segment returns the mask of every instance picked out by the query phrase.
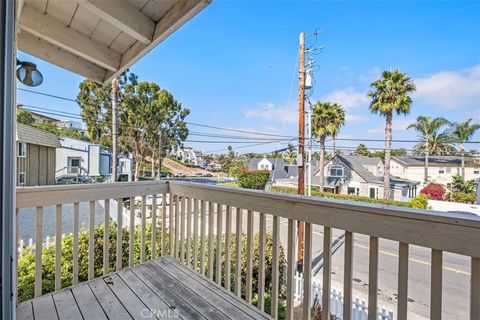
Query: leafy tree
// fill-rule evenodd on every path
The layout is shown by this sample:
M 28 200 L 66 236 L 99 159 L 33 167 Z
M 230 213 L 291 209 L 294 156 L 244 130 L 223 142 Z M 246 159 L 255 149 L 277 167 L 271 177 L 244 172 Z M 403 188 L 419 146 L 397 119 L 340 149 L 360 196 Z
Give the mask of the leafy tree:
M 319 173 L 320 185 L 320 191 L 324 191 L 324 174 L 325 152 L 325 141 L 327 136 L 332 136 L 338 133 L 339 129 L 345 122 L 345 113 L 342 107 L 336 103 L 326 103 L 318 102 L 313 106 L 312 129 L 313 137 L 318 137 L 320 142 L 320 169 Z
M 478 182 L 478 179 L 467 180 L 461 175 L 456 175 L 452 177 L 452 191 L 454 192 L 471 193 L 475 193 Z
M 362 143 L 357 146 L 356 153 L 360 155 L 367 156 L 369 155 L 369 151 L 366 145 Z
M 23 124 L 30 125 L 34 124 L 35 120 L 33 116 L 30 112 L 26 110 L 21 108 L 17 108 L 16 110 L 17 120 L 18 122 Z
M 54 125 L 47 123 L 33 123 L 32 126 L 42 130 L 47 131 L 54 134 L 59 137 L 64 136 L 69 137 L 80 140 L 89 141 L 90 141 L 89 138 L 77 131 L 73 129 L 69 128 L 60 128 Z
M 472 123 L 473 119 L 469 118 L 466 122 L 456 122 L 452 124 L 452 137 L 457 140 L 460 144 L 461 164 L 462 168 L 461 173 L 464 178 L 465 176 L 465 153 L 464 144 L 469 141 L 480 128 L 480 124 Z
M 409 94 L 417 89 L 408 75 L 397 70 L 383 72 L 381 78 L 371 83 L 371 90 L 368 94 L 372 99 L 369 109 L 373 113 L 378 113 L 386 118 L 385 135 L 385 151 L 384 190 L 384 199 L 390 198 L 390 171 L 391 151 L 392 129 L 392 121 L 394 112 L 398 115 L 407 115 L 410 111 L 412 101 Z

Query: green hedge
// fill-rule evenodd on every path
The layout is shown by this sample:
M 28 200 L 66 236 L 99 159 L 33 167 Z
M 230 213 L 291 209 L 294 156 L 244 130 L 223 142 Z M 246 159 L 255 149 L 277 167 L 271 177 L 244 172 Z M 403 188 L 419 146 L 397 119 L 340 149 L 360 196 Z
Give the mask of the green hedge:
M 265 186 L 268 181 L 270 174 L 270 172 L 266 170 L 258 170 L 252 171 L 244 169 L 241 169 L 237 174 L 238 183 L 240 187 L 249 189 L 264 190 Z
M 24 248 L 25 253 L 18 261 L 18 298 L 19 302 L 32 299 L 34 291 L 35 253 L 29 253 L 29 247 Z M 42 252 L 42 293 L 45 294 L 54 291 L 55 275 L 55 247 L 53 246 L 48 249 L 44 248 Z M 61 286 L 66 287 L 72 285 L 73 263 L 73 235 L 67 235 L 62 240 Z M 88 231 L 79 232 L 79 238 L 78 257 L 85 257 L 79 259 L 79 283 L 88 280 Z M 95 227 L 95 237 L 94 250 L 95 254 L 94 267 L 95 278 L 103 275 L 103 224 Z M 272 234 L 268 232 L 265 235 L 265 292 L 271 292 L 272 280 L 272 263 L 273 241 Z M 252 289 L 254 293 L 258 292 L 259 242 L 259 233 L 254 235 L 252 255 L 253 259 L 252 265 L 253 275 Z M 116 256 L 116 223 L 112 222 L 109 226 L 109 270 L 115 270 Z M 280 293 L 283 297 L 285 293 L 286 266 L 285 252 L 280 244 L 279 255 L 279 268 Z M 245 296 L 247 239 L 245 234 L 242 234 L 242 261 L 241 265 L 242 283 L 242 295 Z M 122 229 L 122 267 L 128 267 L 129 245 L 129 233 L 127 229 Z M 140 253 L 141 229 L 138 225 L 135 230 L 134 255 L 134 264 L 140 263 Z M 236 250 L 235 252 L 236 234 L 231 235 L 231 283 L 234 284 Z M 145 256 L 146 260 L 151 259 L 151 225 L 146 225 L 146 234 Z M 157 229 L 156 254 L 160 256 L 162 227 L 158 224 Z M 225 236 L 223 236 L 222 266 L 225 264 Z M 167 250 L 166 254 L 170 254 L 169 249 L 169 233 L 164 237 Z M 205 239 L 205 257 L 208 257 L 207 239 Z M 197 244 L 199 260 L 200 256 L 201 239 Z M 204 260 L 206 273 L 208 271 L 208 258 Z M 217 249 L 215 244 L 214 257 L 216 262 Z M 216 273 L 216 263 L 214 263 L 214 276 Z M 283 305 L 278 312 L 283 312 Z M 225 282 L 222 274 L 222 284 Z M 200 261 L 196 266 L 200 268 Z M 213 243 L 216 244 L 216 235 Z
M 452 195 L 453 201 L 463 203 L 471 203 L 471 204 L 475 203 L 476 199 L 477 198 L 476 193 L 471 193 L 457 192 L 453 192 Z
M 395 206 L 406 207 L 412 207 L 412 202 L 406 202 L 390 200 L 386 200 L 382 199 L 365 197 L 355 195 L 351 195 L 337 194 L 326 192 L 321 192 L 316 190 L 312 190 L 312 196 L 319 197 L 337 199 L 348 200 L 362 202 L 378 204 Z M 297 194 L 297 188 L 289 187 L 284 187 L 274 186 L 270 188 L 270 191 Z

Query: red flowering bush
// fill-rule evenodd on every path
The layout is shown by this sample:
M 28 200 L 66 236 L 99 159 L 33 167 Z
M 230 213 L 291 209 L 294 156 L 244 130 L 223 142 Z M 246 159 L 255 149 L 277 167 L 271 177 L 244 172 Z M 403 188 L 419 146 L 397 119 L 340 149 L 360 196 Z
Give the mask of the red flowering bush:
M 443 200 L 444 195 L 445 191 L 444 187 L 440 184 L 430 183 L 430 184 L 423 188 L 420 192 L 422 194 L 426 195 L 429 199 L 436 200 Z

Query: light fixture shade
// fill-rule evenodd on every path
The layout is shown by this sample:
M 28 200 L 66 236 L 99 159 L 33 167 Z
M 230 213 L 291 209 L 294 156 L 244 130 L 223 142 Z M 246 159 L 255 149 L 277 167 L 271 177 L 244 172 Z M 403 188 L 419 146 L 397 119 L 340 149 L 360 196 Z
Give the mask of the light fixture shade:
M 26 85 L 31 87 L 35 87 L 39 85 L 43 82 L 43 78 L 42 74 L 38 71 L 36 65 L 30 62 L 27 62 L 23 61 L 18 64 L 19 66 L 16 73 L 17 77 L 18 80 L 22 83 Z

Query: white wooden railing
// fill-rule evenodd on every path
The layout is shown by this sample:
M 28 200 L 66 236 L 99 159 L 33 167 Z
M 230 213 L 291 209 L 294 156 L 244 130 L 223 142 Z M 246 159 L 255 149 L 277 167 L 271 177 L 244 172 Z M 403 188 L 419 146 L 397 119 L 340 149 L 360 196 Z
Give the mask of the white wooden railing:
M 35 274 L 35 297 L 42 294 L 42 253 L 42 215 L 44 206 L 55 206 L 55 243 L 55 290 L 60 289 L 61 241 L 61 229 L 62 205 L 73 202 L 73 231 L 74 239 L 73 284 L 78 283 L 78 210 L 80 202 L 89 202 L 89 238 L 88 271 L 89 278 L 94 278 L 94 221 L 96 201 L 129 198 L 132 205 L 136 196 L 141 198 L 141 235 L 140 262 L 145 261 L 145 243 L 150 240 L 154 248 L 156 239 L 154 227 L 151 239 L 147 240 L 145 235 L 146 217 L 146 196 L 151 195 L 162 195 L 162 199 L 170 198 L 170 202 L 163 201 L 160 207 L 153 196 L 153 207 L 151 224 L 162 221 L 161 254 L 169 253 L 187 266 L 219 283 L 224 276 L 224 287 L 241 297 L 241 288 L 245 287 L 245 300 L 252 302 L 252 251 L 254 229 L 259 232 L 258 308 L 263 309 L 265 301 L 265 237 L 267 216 L 271 217 L 273 238 L 271 312 L 273 317 L 278 317 L 280 284 L 279 273 L 280 219 L 288 219 L 288 231 L 286 245 L 287 258 L 286 303 L 287 320 L 294 318 L 295 230 L 297 221 L 305 222 L 305 240 L 304 261 L 312 261 L 312 225 L 318 225 L 324 228 L 322 294 L 322 318 L 327 320 L 331 310 L 330 300 L 332 261 L 332 229 L 345 230 L 344 257 L 343 319 L 352 319 L 353 238 L 356 233 L 370 236 L 369 257 L 368 320 L 374 320 L 377 310 L 379 237 L 399 242 L 397 319 L 407 319 L 408 270 L 409 246 L 416 245 L 431 248 L 431 285 L 430 318 L 441 319 L 442 309 L 442 281 L 443 251 L 452 252 L 471 257 L 470 319 L 480 319 L 480 225 L 480 220 L 474 217 L 452 214 L 442 214 L 417 210 L 335 200 L 316 199 L 290 195 L 175 181 L 167 183 L 149 182 L 63 186 L 30 187 L 17 189 L 17 215 L 20 208 L 35 208 L 36 227 Z M 236 237 L 235 249 L 236 255 L 232 257 L 230 238 L 233 229 L 237 235 L 246 232 L 247 240 L 246 262 L 247 266 L 245 284 L 241 276 L 241 237 Z M 312 301 L 311 263 L 305 263 L 303 301 Z M 131 206 L 130 213 L 129 263 L 133 265 L 133 253 L 135 220 L 135 206 Z M 214 234 L 225 234 L 225 264 L 220 255 L 213 256 L 214 247 L 221 253 L 223 244 L 220 236 L 214 244 Z M 109 241 L 104 241 L 103 260 L 105 274 L 114 270 L 108 270 L 108 253 Z M 121 213 L 122 207 L 118 206 L 117 238 L 121 236 L 123 226 Z M 117 270 L 121 268 L 122 247 L 121 242 L 117 242 Z M 303 318 L 310 319 L 310 303 L 303 303 Z M 105 222 L 110 220 L 109 206 L 105 205 Z M 172 238 L 167 249 L 164 236 L 167 232 Z M 243 231 L 242 222 L 245 214 L 247 218 L 247 228 Z M 108 227 L 105 223 L 104 238 L 109 239 Z M 258 213 L 259 221 L 255 224 L 254 213 Z M 202 243 L 199 249 L 191 243 Z M 230 269 L 234 270 L 231 284 Z M 235 259 L 235 265 L 231 266 L 231 258 Z M 236 222 L 232 225 L 232 214 Z

